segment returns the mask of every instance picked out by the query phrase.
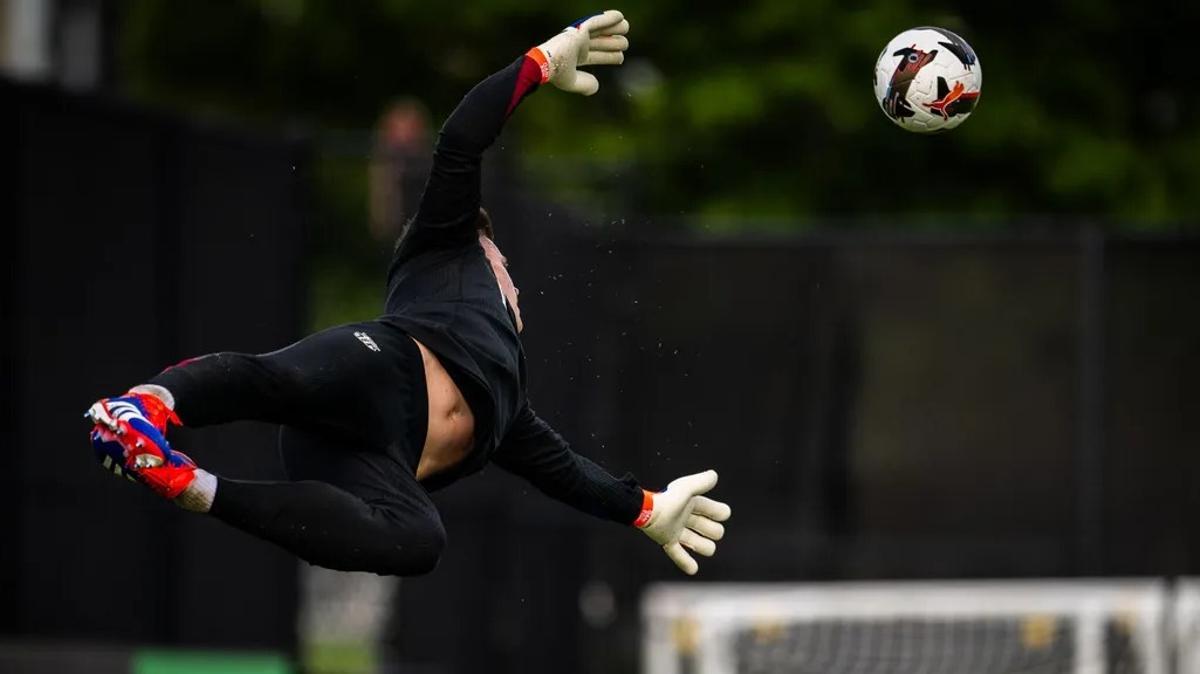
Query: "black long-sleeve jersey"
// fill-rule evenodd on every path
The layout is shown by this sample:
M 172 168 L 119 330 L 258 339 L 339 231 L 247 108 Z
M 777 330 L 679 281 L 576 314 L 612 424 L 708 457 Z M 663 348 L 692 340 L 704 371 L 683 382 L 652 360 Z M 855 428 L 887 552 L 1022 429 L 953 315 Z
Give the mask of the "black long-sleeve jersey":
M 632 524 L 643 506 L 643 491 L 630 474 L 619 480 L 586 458 L 572 451 L 567 443 L 530 408 L 526 393 L 526 360 L 512 311 L 504 300 L 496 278 L 478 240 L 477 222 L 481 199 L 481 164 L 483 152 L 494 142 L 512 111 L 541 84 L 541 67 L 532 57 L 525 55 L 471 89 L 441 128 L 432 169 L 416 214 L 399 242 L 389 269 L 385 321 L 395 324 L 429 348 L 440 360 L 465 397 L 475 419 L 475 446 L 463 463 L 428 479 L 425 486 L 435 490 L 481 469 L 489 460 L 529 481 L 545 493 L 591 515 Z

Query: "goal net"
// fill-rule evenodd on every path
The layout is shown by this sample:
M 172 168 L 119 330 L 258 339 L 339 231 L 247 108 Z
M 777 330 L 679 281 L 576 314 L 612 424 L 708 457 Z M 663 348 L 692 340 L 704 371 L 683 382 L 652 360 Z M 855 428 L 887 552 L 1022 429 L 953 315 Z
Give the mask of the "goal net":
M 643 598 L 643 673 L 648 674 L 904 674 L 1168 674 L 1170 653 L 1167 618 L 1172 607 L 1165 585 L 1155 581 L 1048 581 L 1044 582 L 962 582 L 818 584 L 666 584 L 652 587 Z

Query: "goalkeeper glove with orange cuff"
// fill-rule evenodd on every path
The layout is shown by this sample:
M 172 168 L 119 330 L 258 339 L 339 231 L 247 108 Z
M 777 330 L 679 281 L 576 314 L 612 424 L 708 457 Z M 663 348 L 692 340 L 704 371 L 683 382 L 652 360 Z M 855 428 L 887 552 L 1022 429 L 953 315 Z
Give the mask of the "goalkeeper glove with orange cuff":
M 627 33 L 629 29 L 629 23 L 618 10 L 609 10 L 602 13 L 580 19 L 549 40 L 529 50 L 527 55 L 539 64 L 542 74 L 541 83 L 548 82 L 565 91 L 590 96 L 598 91 L 599 83 L 595 76 L 577 68 L 581 66 L 600 65 L 620 65 L 624 59 L 624 52 L 628 47 Z
M 726 504 L 703 496 L 716 486 L 719 477 L 713 469 L 701 473 L 685 476 L 672 481 L 661 493 L 646 492 L 641 513 L 634 524 L 664 549 L 668 557 L 686 574 L 693 575 L 698 571 L 698 564 L 688 551 L 710 558 L 715 553 L 716 543 L 726 533 L 723 524 L 731 515 L 731 508 Z

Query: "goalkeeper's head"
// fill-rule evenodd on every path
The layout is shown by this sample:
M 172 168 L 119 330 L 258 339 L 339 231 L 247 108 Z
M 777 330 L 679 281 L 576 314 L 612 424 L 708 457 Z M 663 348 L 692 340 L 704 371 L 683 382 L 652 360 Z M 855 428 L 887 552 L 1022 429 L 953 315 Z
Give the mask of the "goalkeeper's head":
M 505 302 L 512 310 L 518 332 L 523 331 L 523 323 L 519 306 L 519 291 L 515 285 L 508 271 L 508 260 L 494 242 L 494 231 L 490 217 L 485 209 L 480 208 L 476 223 L 476 227 L 480 244 L 495 276 Z

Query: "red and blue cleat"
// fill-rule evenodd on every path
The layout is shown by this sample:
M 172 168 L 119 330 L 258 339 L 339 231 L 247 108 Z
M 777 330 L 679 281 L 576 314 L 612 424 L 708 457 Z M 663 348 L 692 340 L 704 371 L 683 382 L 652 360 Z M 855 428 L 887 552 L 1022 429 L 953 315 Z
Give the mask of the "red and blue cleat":
M 179 424 L 178 416 L 158 398 L 148 394 L 130 392 L 123 396 L 103 399 L 94 404 L 84 415 L 94 424 L 90 437 L 97 459 L 104 468 L 144 484 L 165 498 L 173 499 L 185 490 L 194 478 L 196 464 L 182 452 L 172 450 L 165 437 L 168 422 Z

